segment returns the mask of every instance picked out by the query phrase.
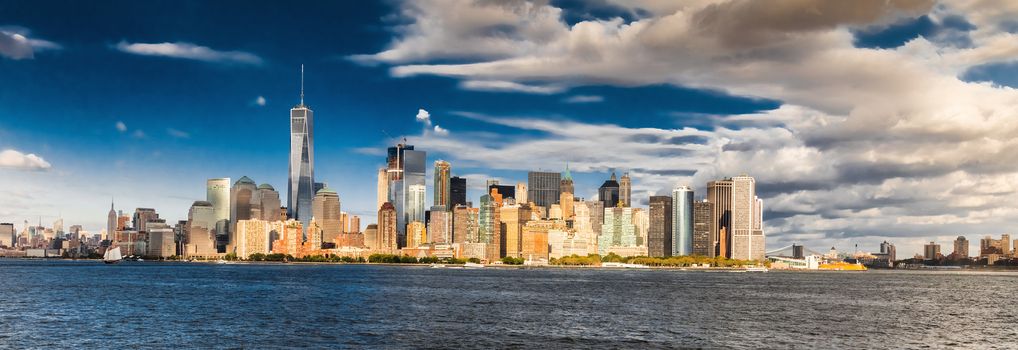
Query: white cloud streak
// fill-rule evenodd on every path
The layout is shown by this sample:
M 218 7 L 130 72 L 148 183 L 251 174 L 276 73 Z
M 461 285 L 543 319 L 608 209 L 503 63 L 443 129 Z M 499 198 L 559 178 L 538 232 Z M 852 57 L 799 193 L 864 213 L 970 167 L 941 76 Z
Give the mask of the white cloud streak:
M 262 65 L 263 59 L 256 55 L 248 52 L 240 51 L 220 51 L 207 47 L 185 42 L 141 43 L 129 43 L 124 40 L 114 46 L 118 50 L 127 53 L 146 56 L 156 56 L 185 59 L 195 60 L 207 62 L 239 64 L 248 65 Z
M 30 37 L 30 31 L 24 28 L 18 27 L 0 27 L 0 56 L 15 60 L 34 59 L 36 52 L 48 50 L 57 50 L 62 49 L 62 45 L 49 41 Z
M 0 168 L 35 171 L 43 171 L 51 168 L 51 164 L 35 154 L 26 154 L 16 150 L 11 149 L 0 151 Z

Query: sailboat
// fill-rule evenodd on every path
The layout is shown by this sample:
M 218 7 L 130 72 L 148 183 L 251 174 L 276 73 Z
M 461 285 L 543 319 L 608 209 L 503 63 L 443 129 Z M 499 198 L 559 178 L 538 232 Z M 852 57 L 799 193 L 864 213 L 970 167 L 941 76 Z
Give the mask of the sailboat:
M 120 262 L 122 259 L 120 248 L 118 245 L 108 248 L 104 254 L 103 258 L 103 262 L 107 264 L 114 264 Z

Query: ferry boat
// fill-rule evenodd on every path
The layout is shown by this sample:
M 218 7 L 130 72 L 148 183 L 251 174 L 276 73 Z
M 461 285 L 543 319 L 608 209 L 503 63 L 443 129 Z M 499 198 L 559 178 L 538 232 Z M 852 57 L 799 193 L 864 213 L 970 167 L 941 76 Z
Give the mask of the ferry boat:
M 464 268 L 483 268 L 486 267 L 482 264 L 470 262 L 468 262 L 464 264 Z
M 852 264 L 845 262 L 831 262 L 833 263 L 820 264 L 819 267 L 820 270 L 838 271 L 864 271 L 868 270 L 865 266 L 859 263 Z
M 434 264 L 434 263 L 430 265 L 430 268 L 444 268 L 447 266 L 444 264 Z

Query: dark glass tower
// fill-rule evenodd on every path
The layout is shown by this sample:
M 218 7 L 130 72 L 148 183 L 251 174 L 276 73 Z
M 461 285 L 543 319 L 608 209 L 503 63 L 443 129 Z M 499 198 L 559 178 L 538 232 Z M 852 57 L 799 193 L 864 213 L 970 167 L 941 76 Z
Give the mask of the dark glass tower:
M 604 182 L 599 189 L 599 201 L 603 203 L 604 208 L 612 208 L 617 206 L 619 201 L 620 186 L 614 172 L 612 172 L 610 179 Z
M 467 190 L 466 179 L 461 177 L 450 177 L 450 190 L 451 204 L 453 208 L 458 205 L 466 205 L 467 202 L 466 198 L 467 194 L 466 195 Z
M 289 178 L 287 191 L 288 197 L 288 217 L 301 221 L 304 227 L 308 227 L 312 214 L 312 205 L 314 194 L 314 181 L 313 120 L 313 111 L 304 104 L 303 91 L 303 65 L 301 71 L 301 96 L 300 103 L 291 109 L 289 169 Z

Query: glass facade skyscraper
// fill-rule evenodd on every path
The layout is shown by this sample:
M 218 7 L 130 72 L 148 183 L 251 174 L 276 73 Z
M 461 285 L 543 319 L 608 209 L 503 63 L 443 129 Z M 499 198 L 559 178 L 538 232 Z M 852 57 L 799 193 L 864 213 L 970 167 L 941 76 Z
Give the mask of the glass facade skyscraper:
M 288 195 L 288 211 L 289 217 L 300 221 L 304 227 L 309 227 L 309 223 L 312 216 L 312 207 L 315 188 L 314 176 L 313 123 L 313 111 L 303 103 L 303 91 L 301 91 L 301 103 L 291 109 L 290 126 L 290 141 Z
M 411 202 L 411 186 L 420 186 L 421 192 L 425 189 L 426 152 L 414 150 L 413 145 L 401 144 L 388 148 L 387 163 L 389 186 L 389 202 L 393 203 L 397 214 L 397 239 L 400 248 L 406 245 L 406 225 L 415 220 L 424 223 L 425 205 L 422 192 L 419 203 L 412 203 Z M 413 205 L 414 219 L 410 219 L 411 204 Z
M 561 180 L 561 173 L 555 172 L 536 172 L 532 171 L 528 173 L 528 192 L 527 196 L 530 202 L 549 210 L 552 204 L 559 203 Z
M 672 244 L 671 255 L 682 256 L 693 255 L 693 215 L 694 193 L 691 187 L 685 186 L 680 186 L 673 189 L 672 196 Z

